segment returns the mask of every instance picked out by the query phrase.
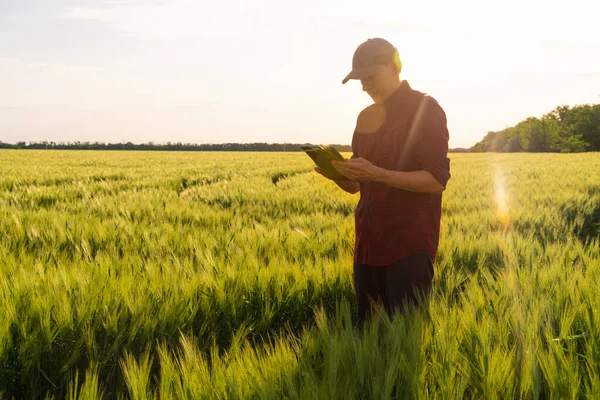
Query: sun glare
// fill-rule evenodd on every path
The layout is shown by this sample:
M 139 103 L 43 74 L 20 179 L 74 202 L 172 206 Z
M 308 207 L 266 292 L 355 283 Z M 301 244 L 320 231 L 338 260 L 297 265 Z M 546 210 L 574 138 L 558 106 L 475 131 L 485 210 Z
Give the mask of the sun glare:
M 496 214 L 502 228 L 505 232 L 508 228 L 509 224 L 509 216 L 508 197 L 505 184 L 505 178 L 503 173 L 500 167 L 496 167 L 494 177 L 495 194 L 496 206 Z

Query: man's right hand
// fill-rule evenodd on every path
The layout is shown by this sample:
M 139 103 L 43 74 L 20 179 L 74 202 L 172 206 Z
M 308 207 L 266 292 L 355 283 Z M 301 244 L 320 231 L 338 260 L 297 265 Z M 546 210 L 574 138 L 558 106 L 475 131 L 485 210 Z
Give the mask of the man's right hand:
M 333 180 L 341 189 L 351 194 L 353 194 L 357 193 L 360 189 L 359 183 L 355 181 L 343 180 Z M 322 171 L 319 166 L 315 166 L 315 171 L 321 175 L 324 176 Z

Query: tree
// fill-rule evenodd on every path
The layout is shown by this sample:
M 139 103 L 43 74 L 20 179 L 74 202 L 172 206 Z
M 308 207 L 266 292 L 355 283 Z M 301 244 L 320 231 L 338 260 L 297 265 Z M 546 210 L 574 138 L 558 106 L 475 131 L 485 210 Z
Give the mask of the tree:
M 572 108 L 566 105 L 562 105 L 547 113 L 540 118 L 530 117 L 514 126 L 495 132 L 488 132 L 485 137 L 471 148 L 471 152 L 484 151 L 490 151 L 513 152 L 517 151 L 540 152 L 567 152 L 600 151 L 600 105 L 580 105 Z

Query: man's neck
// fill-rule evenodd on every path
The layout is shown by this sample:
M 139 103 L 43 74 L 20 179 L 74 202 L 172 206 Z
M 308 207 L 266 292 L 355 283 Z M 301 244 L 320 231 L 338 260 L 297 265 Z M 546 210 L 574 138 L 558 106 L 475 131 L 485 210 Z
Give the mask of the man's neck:
M 397 91 L 397 89 L 401 86 L 401 82 L 399 79 L 398 81 L 394 81 L 390 86 L 386 88 L 386 91 L 384 95 L 382 96 L 383 100 L 384 101 L 388 99 L 393 93 Z

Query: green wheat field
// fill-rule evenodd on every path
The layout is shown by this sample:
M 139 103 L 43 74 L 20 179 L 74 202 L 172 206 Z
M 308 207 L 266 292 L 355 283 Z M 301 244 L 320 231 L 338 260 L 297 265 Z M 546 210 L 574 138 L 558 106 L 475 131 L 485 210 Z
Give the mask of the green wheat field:
M 450 154 L 452 177 L 444 194 L 441 240 L 436 265 L 432 301 L 403 315 L 378 314 L 363 330 L 357 330 L 352 276 L 353 212 L 360 195 L 349 195 L 313 171 L 312 161 L 303 153 L 113 152 L 0 150 L 0 398 L 137 399 L 591 399 L 600 397 L 600 154 Z

